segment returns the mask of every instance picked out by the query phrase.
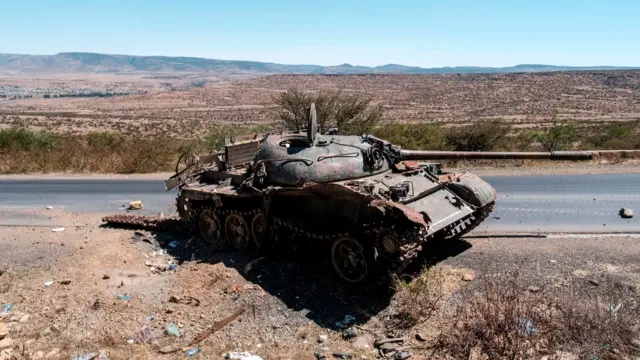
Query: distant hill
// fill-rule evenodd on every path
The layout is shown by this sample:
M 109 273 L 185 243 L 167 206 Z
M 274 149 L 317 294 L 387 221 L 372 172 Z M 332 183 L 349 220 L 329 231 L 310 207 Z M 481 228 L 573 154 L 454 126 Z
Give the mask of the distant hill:
M 582 67 L 558 66 L 538 64 L 526 64 L 509 67 L 458 67 L 424 68 L 393 64 L 371 67 L 346 64 L 331 66 L 307 65 L 290 65 L 264 62 L 233 60 L 224 60 L 188 57 L 113 55 L 94 53 L 68 52 L 54 55 L 38 55 L 0 54 L 0 72 L 23 73 L 80 73 L 84 72 L 101 73 L 146 72 L 206 72 L 220 74 L 380 74 L 442 74 L 465 73 L 499 73 L 587 70 L 617 70 L 640 69 L 640 67 L 622 67 L 604 66 Z

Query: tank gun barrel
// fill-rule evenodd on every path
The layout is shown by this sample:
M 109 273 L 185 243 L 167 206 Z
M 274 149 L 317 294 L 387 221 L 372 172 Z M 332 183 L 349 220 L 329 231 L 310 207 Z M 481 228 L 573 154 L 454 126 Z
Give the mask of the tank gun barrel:
M 562 151 L 540 152 L 478 152 L 456 151 L 437 151 L 415 150 L 409 150 L 401 149 L 400 154 L 401 160 L 429 160 L 468 159 L 533 159 L 556 160 L 591 160 L 596 153 L 589 151 Z

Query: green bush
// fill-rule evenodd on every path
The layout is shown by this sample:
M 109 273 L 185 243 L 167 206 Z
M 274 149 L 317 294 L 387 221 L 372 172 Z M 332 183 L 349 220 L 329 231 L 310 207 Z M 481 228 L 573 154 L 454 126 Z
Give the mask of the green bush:
M 565 151 L 570 149 L 574 141 L 578 140 L 580 134 L 577 125 L 570 121 L 564 120 L 558 122 L 554 117 L 552 125 L 544 128 L 540 127 L 540 129 L 534 132 L 533 139 L 541 144 L 542 147 L 547 151 Z
M 22 128 L 11 127 L 0 131 L 0 149 L 4 150 L 23 151 L 49 149 L 53 149 L 58 143 L 58 136 L 52 133 L 44 131 L 40 131 L 38 132 Z

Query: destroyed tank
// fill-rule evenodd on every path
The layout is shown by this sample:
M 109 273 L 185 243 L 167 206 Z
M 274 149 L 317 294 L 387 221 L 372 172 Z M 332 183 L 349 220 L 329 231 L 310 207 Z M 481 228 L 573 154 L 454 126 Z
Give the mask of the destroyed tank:
M 301 251 L 309 255 L 328 258 L 335 273 L 346 283 L 362 285 L 378 285 L 389 279 L 389 275 L 402 272 L 419 254 L 424 243 L 460 237 L 478 226 L 493 210 L 497 194 L 491 185 L 472 173 L 447 173 L 436 163 L 418 163 L 422 160 L 445 159 L 540 159 L 589 160 L 593 154 L 586 152 L 459 152 L 407 150 L 371 135 L 342 136 L 334 128 L 323 134 L 318 133 L 315 106 L 309 108 L 306 130 L 274 134 L 253 134 L 226 138 L 224 151 L 202 156 L 189 155 L 179 160 L 187 166 L 165 181 L 166 191 L 178 188 L 177 207 L 181 225 L 200 234 L 216 250 L 243 251 L 253 249 L 269 254 Z M 105 220 L 110 222 L 154 224 L 154 220 L 137 220 L 120 216 Z

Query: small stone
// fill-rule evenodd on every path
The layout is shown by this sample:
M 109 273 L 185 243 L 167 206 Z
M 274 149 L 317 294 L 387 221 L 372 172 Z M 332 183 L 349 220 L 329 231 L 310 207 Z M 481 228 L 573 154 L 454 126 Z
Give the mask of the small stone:
M 633 210 L 629 208 L 621 208 L 619 212 L 619 215 L 623 218 L 632 218 L 633 216 Z
M 143 208 L 143 205 L 141 200 L 130 201 L 128 209 L 131 210 L 139 210 Z
M 378 348 L 384 351 L 388 351 L 395 350 L 401 345 L 397 343 L 393 343 L 389 342 L 390 343 L 385 343 L 379 346 Z
M 13 340 L 10 338 L 5 338 L 1 340 L 0 341 L 0 349 L 2 349 L 11 348 L 13 345 Z
M 60 349 L 59 348 L 55 348 L 50 351 L 50 352 L 45 355 L 45 359 L 51 359 L 58 358 L 59 356 Z
M 7 327 L 4 323 L 0 323 L 0 340 L 4 339 L 9 333 L 9 331 Z
M 599 282 L 593 279 L 589 279 L 588 281 L 591 285 L 598 286 L 599 286 Z
M 158 351 L 163 354 L 168 354 L 176 352 L 179 348 L 177 346 L 173 345 L 167 345 L 169 346 L 165 346 L 159 349 Z
M 422 334 L 418 333 L 416 333 L 415 336 L 416 340 L 423 342 L 427 340 L 426 339 Z
M 1 351 L 0 352 L 0 360 L 10 360 L 14 359 L 13 354 L 11 353 L 13 353 L 12 349 L 5 349 Z
M 105 280 L 110 279 L 110 276 L 106 274 L 104 275 L 103 275 L 102 279 Z
M 555 260 L 551 260 L 549 261 L 554 264 L 558 261 Z
M 462 280 L 465 281 L 470 281 L 474 280 L 475 276 L 475 274 L 468 272 L 469 273 L 464 273 L 462 276 Z
M 59 282 L 62 283 L 60 284 L 67 285 L 71 283 L 71 280 L 69 279 L 65 279 Z
M 164 219 L 165 217 L 164 213 L 162 212 L 161 211 L 158 215 L 158 216 L 160 219 Z
M 328 340 L 328 336 L 326 334 L 322 334 L 320 335 L 319 335 L 318 339 L 318 343 L 323 343 L 327 341 Z
M 41 331 L 41 336 L 44 337 L 51 335 L 53 333 L 53 329 L 52 331 L 51 327 L 48 327 Z
M 530 285 L 527 289 L 529 292 L 536 293 L 540 291 L 540 288 L 536 286 Z
M 23 316 L 19 319 L 20 324 L 21 323 L 26 323 L 28 321 L 30 316 L 28 314 Z
M 361 349 L 368 349 L 373 348 L 373 346 L 375 339 L 373 335 L 369 334 L 365 334 L 360 336 L 353 342 L 353 344 L 354 348 Z

